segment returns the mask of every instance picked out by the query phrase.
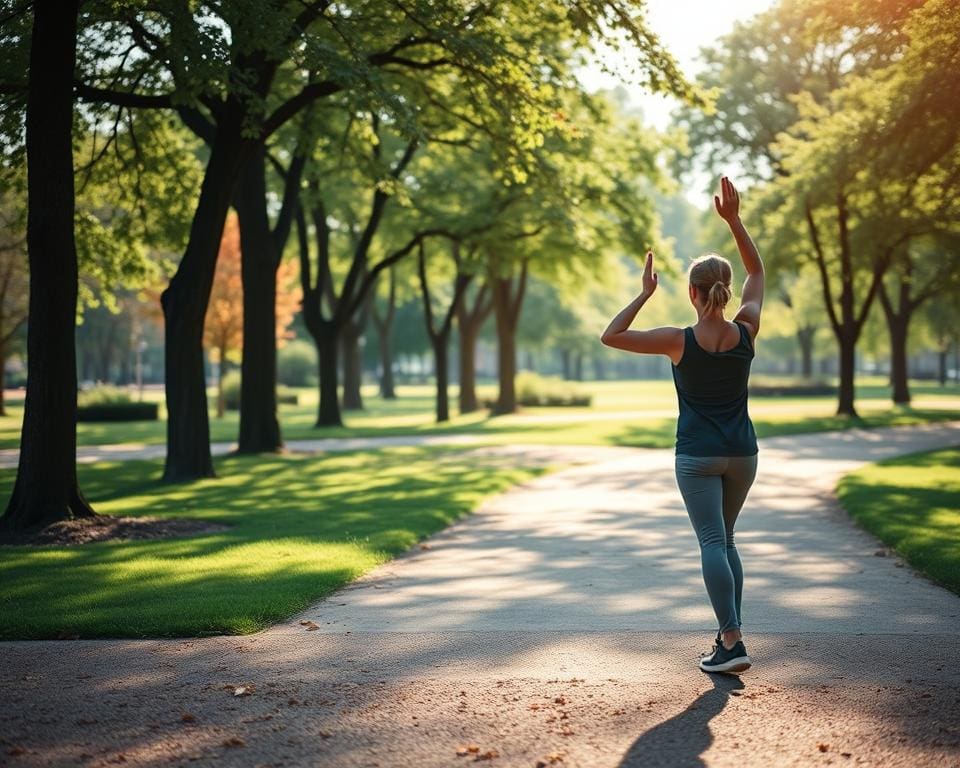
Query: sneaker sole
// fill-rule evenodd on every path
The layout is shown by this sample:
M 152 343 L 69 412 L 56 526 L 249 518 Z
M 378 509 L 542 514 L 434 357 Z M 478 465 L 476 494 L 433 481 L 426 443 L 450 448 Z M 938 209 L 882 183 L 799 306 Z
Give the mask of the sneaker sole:
M 738 674 L 747 670 L 752 666 L 752 661 L 749 656 L 744 656 L 732 659 L 722 664 L 712 665 L 705 665 L 702 661 L 699 666 L 704 672 L 714 672 Z

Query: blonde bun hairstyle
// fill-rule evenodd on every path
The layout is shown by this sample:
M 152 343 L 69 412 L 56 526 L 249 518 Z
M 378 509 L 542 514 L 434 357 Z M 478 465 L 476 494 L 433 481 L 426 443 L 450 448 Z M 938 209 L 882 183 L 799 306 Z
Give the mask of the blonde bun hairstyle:
M 711 312 L 718 309 L 722 313 L 725 307 L 732 297 L 731 283 L 732 275 L 732 269 L 728 260 L 716 254 L 707 254 L 694 259 L 688 271 L 689 283 L 696 288 L 699 295 L 704 302 L 705 312 Z

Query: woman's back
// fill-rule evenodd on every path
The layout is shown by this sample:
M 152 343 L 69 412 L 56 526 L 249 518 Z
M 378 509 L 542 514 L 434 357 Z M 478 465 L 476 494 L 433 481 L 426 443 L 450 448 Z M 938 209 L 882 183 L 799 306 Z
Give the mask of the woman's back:
M 697 456 L 749 456 L 757 453 L 756 435 L 748 413 L 747 383 L 754 352 L 751 338 L 745 326 L 736 322 L 740 338 L 736 345 L 728 349 L 717 343 L 721 351 L 713 352 L 700 346 L 692 326 L 684 329 L 684 350 L 680 361 L 671 367 L 678 397 L 679 411 L 676 448 L 676 453 Z M 710 334 L 715 342 L 723 340 L 724 333 Z

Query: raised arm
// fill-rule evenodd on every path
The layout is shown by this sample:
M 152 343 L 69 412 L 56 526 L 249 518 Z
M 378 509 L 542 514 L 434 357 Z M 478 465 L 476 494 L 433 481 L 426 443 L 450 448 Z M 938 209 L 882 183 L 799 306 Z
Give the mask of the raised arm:
M 658 284 L 658 276 L 653 270 L 653 253 L 648 251 L 642 279 L 642 292 L 612 320 L 601 336 L 601 342 L 608 346 L 639 353 L 668 355 L 674 363 L 678 363 L 683 351 L 683 330 L 675 327 L 660 327 L 642 331 L 629 330 L 630 325 L 641 308 L 654 293 Z
M 721 195 L 713 197 L 717 212 L 727 223 L 734 237 L 747 274 L 743 288 L 741 305 L 733 319 L 742 322 L 751 333 L 751 337 L 755 337 L 759 330 L 764 288 L 764 267 L 757 249 L 739 216 L 739 196 L 735 188 L 728 178 L 724 176 L 721 180 Z

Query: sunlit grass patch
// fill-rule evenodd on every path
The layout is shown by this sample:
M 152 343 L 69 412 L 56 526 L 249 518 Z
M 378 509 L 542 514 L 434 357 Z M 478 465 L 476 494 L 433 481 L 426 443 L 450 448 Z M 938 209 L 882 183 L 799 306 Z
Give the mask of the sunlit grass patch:
M 220 478 L 173 486 L 157 482 L 162 464 L 154 461 L 82 466 L 81 484 L 98 511 L 105 514 L 192 517 L 231 526 L 225 532 L 180 539 L 95 543 L 72 547 L 5 547 L 0 555 L 0 638 L 193 636 L 217 633 L 248 633 L 282 620 L 473 510 L 483 498 L 533 476 L 543 470 L 503 466 L 453 450 L 401 447 L 382 450 L 318 456 L 230 457 L 216 462 Z M 0 471 L 0 491 L 4 500 L 11 490 L 14 472 Z
M 902 457 L 873 464 L 844 477 L 838 487 L 838 495 L 842 504 L 856 521 L 879 538 L 917 569 L 955 593 L 960 594 L 960 447 Z

